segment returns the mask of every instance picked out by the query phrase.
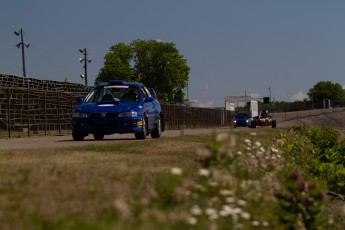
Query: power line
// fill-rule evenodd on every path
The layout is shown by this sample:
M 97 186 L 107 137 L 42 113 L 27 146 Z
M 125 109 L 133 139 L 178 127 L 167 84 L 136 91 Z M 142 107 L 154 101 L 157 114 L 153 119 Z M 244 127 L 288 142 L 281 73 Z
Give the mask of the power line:
M 41 59 L 51 66 L 56 67 L 54 68 L 59 68 L 70 69 L 74 66 L 76 66 L 78 62 L 77 60 L 72 64 L 69 66 L 64 66 L 56 64 L 48 60 L 38 49 L 29 39 L 27 35 L 26 37 L 28 41 L 29 40 L 30 43 L 33 49 L 38 55 Z

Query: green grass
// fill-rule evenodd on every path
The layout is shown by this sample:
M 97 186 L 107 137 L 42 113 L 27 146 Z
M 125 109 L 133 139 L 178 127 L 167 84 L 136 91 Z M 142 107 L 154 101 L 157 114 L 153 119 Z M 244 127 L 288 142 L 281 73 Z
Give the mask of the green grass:
M 270 146 L 275 143 L 275 136 L 280 129 L 263 129 L 254 130 L 248 129 L 238 129 L 222 136 L 208 135 L 185 136 L 124 142 L 119 143 L 54 149 L 40 149 L 8 151 L 0 151 L 0 217 L 1 229 L 207 229 L 211 228 L 226 229 L 240 228 L 245 229 L 255 228 L 257 224 L 264 229 L 284 229 L 277 216 L 278 202 L 273 195 L 283 187 L 281 176 L 286 166 L 284 160 L 270 150 Z M 221 157 L 209 159 L 209 167 L 199 171 L 210 149 Z M 237 213 L 227 213 L 228 208 Z M 172 167 L 176 170 L 171 172 Z

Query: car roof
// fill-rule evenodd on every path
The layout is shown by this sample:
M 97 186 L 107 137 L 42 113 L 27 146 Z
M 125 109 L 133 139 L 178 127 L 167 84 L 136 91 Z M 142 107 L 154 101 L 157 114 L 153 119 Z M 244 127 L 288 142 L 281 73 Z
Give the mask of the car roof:
M 113 85 L 117 85 L 132 86 L 136 87 L 145 86 L 141 83 L 133 82 L 128 82 L 124 80 L 111 80 L 107 83 L 102 83 L 96 86 L 96 87 L 100 87 Z

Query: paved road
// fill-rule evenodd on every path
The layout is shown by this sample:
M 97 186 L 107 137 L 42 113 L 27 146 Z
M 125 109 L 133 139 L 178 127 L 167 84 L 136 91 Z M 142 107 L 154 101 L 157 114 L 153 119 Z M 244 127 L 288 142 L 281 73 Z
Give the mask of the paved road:
M 96 144 L 115 143 L 126 141 L 130 141 L 135 140 L 134 134 L 115 134 L 111 135 L 106 135 L 103 141 L 95 141 L 92 135 L 87 136 L 84 141 L 73 141 L 71 135 L 59 136 L 33 137 L 16 138 L 6 139 L 0 139 L 0 151 L 5 150 L 27 149 L 42 148 L 58 148 L 74 146 L 82 146 L 92 144 L 92 145 Z M 221 128 L 217 129 L 201 129 L 177 130 L 168 130 L 162 133 L 162 137 L 170 137 L 184 135 L 193 135 L 209 133 L 216 132 L 225 132 L 229 131 L 229 128 Z

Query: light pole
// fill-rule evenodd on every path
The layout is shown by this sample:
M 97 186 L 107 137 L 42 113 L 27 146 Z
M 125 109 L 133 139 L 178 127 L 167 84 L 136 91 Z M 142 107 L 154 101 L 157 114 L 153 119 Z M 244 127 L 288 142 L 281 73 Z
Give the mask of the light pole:
M 26 77 L 25 60 L 25 48 L 24 50 L 25 46 L 27 48 L 31 45 L 29 44 L 25 44 L 23 40 L 23 31 L 22 27 L 19 31 L 16 31 L 13 33 L 17 36 L 21 35 L 21 42 L 16 45 L 19 49 L 21 45 L 22 51 L 22 59 L 23 73 L 23 77 Z
M 79 53 L 80 52 L 85 56 L 82 58 L 80 58 L 80 62 L 84 62 L 84 75 L 80 75 L 82 79 L 83 78 L 85 79 L 85 83 L 86 87 L 88 85 L 87 78 L 87 63 L 89 63 L 92 61 L 89 59 L 87 59 L 87 55 L 88 53 L 86 48 L 82 49 L 79 49 Z

